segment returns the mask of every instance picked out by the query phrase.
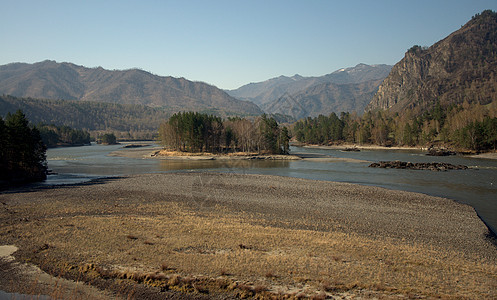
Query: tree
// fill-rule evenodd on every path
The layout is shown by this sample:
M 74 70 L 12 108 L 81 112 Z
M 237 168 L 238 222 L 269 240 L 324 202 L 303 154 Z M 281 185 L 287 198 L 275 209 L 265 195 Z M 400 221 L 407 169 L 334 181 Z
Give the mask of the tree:
M 101 135 L 99 138 L 99 143 L 108 145 L 112 145 L 117 144 L 117 140 L 115 135 L 112 133 L 108 133 Z
M 195 112 L 181 112 L 173 115 L 165 122 L 160 125 L 159 134 L 161 140 L 161 144 L 166 148 L 177 151 L 196 152 L 227 152 L 231 151 L 254 152 L 263 152 L 275 154 L 284 153 L 289 151 L 289 138 L 288 129 L 282 131 L 274 118 L 264 115 L 254 121 L 240 118 L 230 118 L 227 120 L 223 120 L 219 117 Z
M 260 120 L 260 134 L 262 138 L 261 141 L 260 150 L 271 153 L 279 153 L 280 151 L 278 143 L 279 129 L 277 122 L 274 118 L 269 118 L 264 113 Z
M 7 145 L 8 141 L 7 134 L 7 129 L 4 121 L 0 116 L 0 169 L 2 173 L 0 177 L 0 181 L 4 177 L 3 174 L 7 168 L 8 161 L 7 160 Z
M 497 146 L 497 119 L 496 117 L 492 118 L 488 117 L 483 122 L 484 138 L 484 142 L 487 149 L 491 149 L 496 150 Z
M 290 149 L 289 147 L 290 135 L 287 127 L 282 127 L 281 131 L 280 129 L 279 141 L 279 145 L 280 153 L 283 154 L 289 154 Z
M 168 121 L 161 124 L 159 131 L 161 142 L 164 146 L 173 150 L 180 151 L 197 152 L 208 151 L 215 152 L 220 150 L 222 138 L 224 131 L 223 123 L 220 117 L 194 112 L 179 112 L 170 117 Z
M 0 120 L 0 138 L 2 142 L 0 149 L 2 169 L 1 168 L 0 180 L 16 183 L 38 181 L 46 179 L 46 148 L 41 139 L 40 133 L 36 127 L 30 127 L 28 121 L 22 111 L 18 110 L 15 114 L 8 113 L 5 120 Z

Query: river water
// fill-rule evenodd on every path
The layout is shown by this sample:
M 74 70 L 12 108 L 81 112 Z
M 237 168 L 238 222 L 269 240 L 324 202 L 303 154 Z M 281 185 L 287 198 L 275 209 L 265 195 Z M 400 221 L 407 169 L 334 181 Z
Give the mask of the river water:
M 464 157 L 460 156 L 430 157 L 419 151 L 393 150 L 363 150 L 359 152 L 347 152 L 335 150 L 295 147 L 291 147 L 291 153 L 303 153 L 310 156 L 333 158 L 328 160 L 319 159 L 315 160 L 281 161 L 240 160 L 230 161 L 217 160 L 197 161 L 179 161 L 148 159 L 139 159 L 109 156 L 110 152 L 123 149 L 122 145 L 105 146 L 101 145 L 49 149 L 47 153 L 48 167 L 59 174 L 49 176 L 44 185 L 65 184 L 74 184 L 102 177 L 145 173 L 191 171 L 195 170 L 249 174 L 259 174 L 285 176 L 319 180 L 345 182 L 383 187 L 392 189 L 417 192 L 449 198 L 473 206 L 481 218 L 493 232 L 497 232 L 497 160 Z M 369 163 L 383 160 L 395 160 L 415 162 L 442 162 L 471 166 L 469 170 L 455 170 L 444 172 L 439 172 L 420 170 L 407 170 L 368 168 Z

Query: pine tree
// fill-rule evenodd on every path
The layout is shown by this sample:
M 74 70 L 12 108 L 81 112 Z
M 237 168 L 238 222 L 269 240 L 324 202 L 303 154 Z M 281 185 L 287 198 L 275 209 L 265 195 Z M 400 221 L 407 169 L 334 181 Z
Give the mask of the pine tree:
M 3 142 L 2 149 L 2 161 L 4 161 L 5 167 L 2 173 L 2 179 L 17 182 L 23 182 L 38 181 L 46 179 L 46 147 L 43 143 L 39 131 L 35 127 L 31 128 L 27 119 L 19 109 L 15 114 L 8 113 L 4 125 L 0 125 L 3 129 L 2 138 Z
M 4 179 L 8 174 L 7 173 L 8 169 L 7 168 L 7 131 L 6 126 L 4 121 L 0 116 L 0 180 Z

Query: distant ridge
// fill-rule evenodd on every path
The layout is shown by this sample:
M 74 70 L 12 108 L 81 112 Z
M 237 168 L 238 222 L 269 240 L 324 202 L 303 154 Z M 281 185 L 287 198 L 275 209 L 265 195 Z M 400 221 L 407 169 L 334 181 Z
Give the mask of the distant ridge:
M 497 14 L 489 9 L 475 16 L 461 28 L 427 49 L 416 45 L 407 51 L 404 58 L 393 67 L 388 77 L 384 81 L 366 110 L 388 110 L 401 113 L 410 112 L 419 115 L 431 108 L 437 101 L 444 107 L 465 102 L 485 105 L 497 101 Z
M 194 82 L 181 78 L 157 76 L 139 69 L 133 69 L 121 71 L 111 71 L 100 68 L 88 68 L 70 63 L 59 63 L 47 60 L 42 62 L 32 64 L 16 63 L 0 66 L 0 94 L 7 94 L 19 97 L 91 101 L 124 104 L 139 104 L 163 109 L 169 112 L 189 110 L 196 111 L 210 112 L 222 115 L 258 115 L 262 113 L 261 109 L 251 102 L 236 99 L 214 86 L 199 82 Z
M 376 91 L 380 83 L 389 73 L 392 67 L 388 65 L 375 65 L 359 64 L 354 67 L 341 69 L 329 74 L 318 77 L 304 77 L 297 74 L 291 77 L 283 76 L 256 83 L 251 83 L 234 90 L 226 91 L 231 95 L 239 99 L 252 101 L 261 107 L 267 113 L 278 113 L 292 116 L 297 119 L 310 116 L 316 116 L 320 114 L 328 115 L 332 112 L 353 111 L 362 113 Z
M 314 117 L 320 115 L 328 115 L 332 113 L 349 112 L 357 112 L 362 113 L 371 100 L 383 79 L 379 79 L 359 83 L 339 84 L 329 83 L 324 83 L 309 87 L 302 91 L 292 95 L 286 94 L 274 101 L 266 104 L 262 106 L 265 111 L 275 114 L 282 114 L 289 115 L 297 119 L 308 117 Z

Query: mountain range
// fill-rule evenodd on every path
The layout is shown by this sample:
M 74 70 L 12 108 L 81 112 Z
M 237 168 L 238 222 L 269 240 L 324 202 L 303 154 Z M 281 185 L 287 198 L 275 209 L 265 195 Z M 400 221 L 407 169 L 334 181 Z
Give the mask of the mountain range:
M 0 93 L 22 98 L 54 99 L 140 105 L 161 109 L 169 113 L 180 111 L 195 111 L 206 112 L 224 116 L 235 115 L 259 115 L 265 112 L 270 114 L 285 115 L 295 119 L 322 114 L 328 115 L 332 112 L 355 111 L 362 113 L 383 79 L 387 76 L 392 66 L 359 64 L 351 68 L 342 69 L 320 77 L 305 77 L 298 75 L 290 77 L 282 76 L 258 83 L 252 83 L 231 91 L 224 91 L 202 82 L 194 82 L 181 78 L 158 76 L 138 69 L 124 70 L 106 70 L 102 68 L 89 68 L 65 62 L 61 63 L 47 60 L 42 62 L 32 64 L 16 63 L 0 66 Z
M 109 103 L 124 105 L 141 105 L 168 113 L 191 110 L 211 113 L 223 116 L 236 115 L 259 115 L 263 112 L 290 116 L 296 119 L 323 114 L 355 111 L 360 114 L 364 111 L 388 110 L 399 113 L 408 112 L 419 115 L 432 108 L 436 101 L 445 108 L 465 102 L 486 105 L 497 99 L 497 13 L 487 10 L 475 16 L 461 28 L 430 47 L 414 46 L 406 52 L 404 58 L 394 66 L 358 64 L 354 67 L 341 69 L 327 75 L 315 77 L 293 76 L 282 76 L 261 82 L 247 84 L 235 90 L 224 91 L 202 82 L 194 82 L 181 78 L 159 76 L 137 69 L 112 71 L 101 68 L 88 68 L 70 63 L 61 63 L 46 61 L 32 64 L 16 63 L 0 66 L 0 94 L 29 98 L 57 99 Z M 9 107 L 15 107 L 15 98 L 9 98 Z M 31 102 L 25 101 L 23 105 L 29 106 Z
M 415 46 L 408 50 L 403 59 L 396 64 L 381 85 L 366 109 L 370 111 L 388 109 L 393 112 L 421 114 L 431 108 L 437 101 L 444 107 L 461 104 L 464 102 L 485 105 L 497 100 L 497 13 L 487 10 L 476 15 L 461 28 L 430 47 Z
M 200 82 L 193 82 L 183 78 L 165 77 L 159 76 L 137 69 L 118 71 L 112 71 L 101 68 L 88 68 L 70 63 L 59 63 L 47 60 L 42 62 L 32 64 L 16 63 L 0 66 L 0 93 L 20 97 L 105 102 L 123 104 L 138 104 L 163 109 L 168 112 L 185 111 L 202 111 L 224 115 L 258 115 L 263 112 L 258 106 L 248 101 L 241 101 L 232 97 L 217 87 Z
M 252 101 L 261 107 L 266 113 L 290 115 L 296 119 L 322 114 L 327 115 L 333 112 L 355 111 L 361 114 L 369 102 L 383 79 L 388 75 L 392 67 L 388 65 L 373 65 L 359 64 L 354 67 L 341 69 L 327 75 L 316 77 L 306 77 L 295 75 L 291 77 L 283 76 L 256 83 L 251 83 L 234 90 L 227 91 L 230 95 L 239 99 Z

